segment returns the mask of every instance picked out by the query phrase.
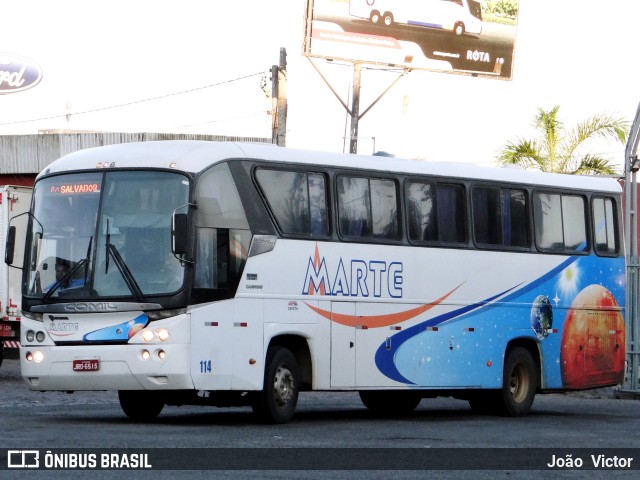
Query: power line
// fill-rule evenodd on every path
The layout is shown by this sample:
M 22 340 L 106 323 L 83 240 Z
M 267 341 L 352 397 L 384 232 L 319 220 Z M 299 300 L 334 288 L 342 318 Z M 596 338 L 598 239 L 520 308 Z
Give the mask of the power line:
M 265 75 L 264 71 L 259 72 L 240 77 L 186 90 L 129 102 L 120 104 L 71 113 L 72 116 L 94 113 L 107 110 L 125 107 L 148 102 L 160 100 L 171 97 L 190 93 L 235 82 L 257 76 Z M 0 126 L 4 126 L 20 124 L 62 118 L 66 118 L 70 113 L 66 113 L 64 114 L 56 115 L 32 119 L 15 121 L 0 123 Z
M 251 113 L 244 115 L 232 117 L 212 120 L 190 124 L 168 127 L 163 127 L 159 130 L 173 130 L 193 127 L 222 122 L 226 122 L 255 117 L 262 116 L 269 112 L 263 111 Z

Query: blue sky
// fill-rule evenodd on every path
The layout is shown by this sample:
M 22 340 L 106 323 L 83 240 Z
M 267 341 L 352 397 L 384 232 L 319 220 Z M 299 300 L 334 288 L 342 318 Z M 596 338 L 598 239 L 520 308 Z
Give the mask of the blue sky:
M 24 0 L 3 5 L 3 26 L 0 30 L 0 51 L 29 57 L 43 68 L 43 81 L 31 90 L 0 97 L 0 134 L 36 133 L 39 129 L 64 128 L 134 132 L 141 131 L 271 136 L 270 103 L 260 88 L 261 73 L 277 62 L 280 47 L 288 49 L 288 146 L 324 150 L 343 151 L 346 112 L 302 52 L 304 0 L 244 0 L 224 1 L 184 0 L 180 2 L 140 0 L 83 1 L 75 0 Z M 640 70 L 633 34 L 640 18 L 640 3 L 632 0 L 521 0 L 513 74 L 510 81 L 419 71 L 409 73 L 360 121 L 360 153 L 384 150 L 408 157 L 492 164 L 498 149 L 507 141 L 532 134 L 531 123 L 538 107 L 550 108 L 558 103 L 561 119 L 570 125 L 593 114 L 606 112 L 632 121 L 640 99 L 637 76 Z M 362 78 L 361 111 L 394 80 L 396 73 L 366 69 Z M 346 100 L 352 76 L 352 67 L 313 60 Z M 606 142 L 592 148 L 622 164 L 625 145 Z M 49 120 L 27 122 L 23 121 L 52 116 Z M 89 114 L 76 113 L 96 109 L 102 110 Z

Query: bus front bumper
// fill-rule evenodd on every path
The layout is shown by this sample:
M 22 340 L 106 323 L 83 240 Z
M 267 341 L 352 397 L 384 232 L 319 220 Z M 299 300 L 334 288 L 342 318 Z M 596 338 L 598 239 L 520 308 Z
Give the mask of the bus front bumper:
M 21 374 L 31 390 L 45 391 L 136 390 L 181 390 L 194 388 L 189 368 L 189 346 L 185 344 L 164 344 L 162 345 L 111 345 L 102 350 L 100 346 L 71 346 L 67 347 L 27 346 L 20 348 Z

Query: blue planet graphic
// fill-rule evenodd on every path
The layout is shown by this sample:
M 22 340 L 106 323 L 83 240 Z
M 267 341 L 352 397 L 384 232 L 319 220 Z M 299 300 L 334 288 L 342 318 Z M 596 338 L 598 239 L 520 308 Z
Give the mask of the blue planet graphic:
M 552 306 L 547 296 L 543 295 L 538 295 L 535 299 L 532 305 L 530 321 L 531 319 L 531 326 L 539 339 L 545 339 L 548 335 L 548 329 L 552 328 L 553 318 Z

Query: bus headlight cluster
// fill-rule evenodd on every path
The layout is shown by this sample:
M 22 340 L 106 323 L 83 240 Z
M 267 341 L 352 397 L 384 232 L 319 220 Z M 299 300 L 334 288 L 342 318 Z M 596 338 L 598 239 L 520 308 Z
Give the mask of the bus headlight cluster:
M 35 340 L 40 343 L 44 342 L 45 338 L 46 340 L 46 336 L 43 331 L 39 331 L 35 332 L 32 330 L 28 330 L 25 335 L 27 342 L 31 343 Z
M 29 351 L 28 351 L 25 356 L 26 360 L 30 362 L 40 363 L 42 362 L 44 358 L 44 354 L 40 351 L 37 350 L 33 352 Z
M 155 360 L 164 360 L 166 356 L 166 352 L 164 350 L 160 349 L 155 350 L 153 353 L 146 349 L 144 349 L 140 351 L 140 358 L 143 360 L 148 360 L 152 358 Z
M 145 342 L 150 342 L 157 341 L 166 342 L 170 337 L 170 332 L 165 328 L 160 328 L 153 330 L 149 329 L 145 329 L 141 332 L 142 338 Z

